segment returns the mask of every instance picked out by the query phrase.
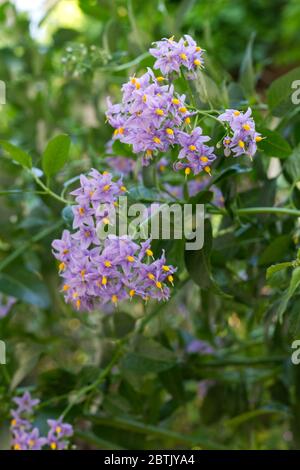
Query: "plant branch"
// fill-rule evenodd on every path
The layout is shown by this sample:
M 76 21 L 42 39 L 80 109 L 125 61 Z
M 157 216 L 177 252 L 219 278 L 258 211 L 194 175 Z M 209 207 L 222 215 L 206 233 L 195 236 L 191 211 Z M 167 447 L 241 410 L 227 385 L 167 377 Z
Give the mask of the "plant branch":
M 45 192 L 45 193 L 62 203 L 65 204 L 69 205 L 69 201 L 61 197 L 48 188 L 35 174 L 35 173 L 31 171 L 30 173 L 33 177 L 35 181 Z
M 100 373 L 97 379 L 92 383 L 82 388 L 78 391 L 75 399 L 71 401 L 62 414 L 62 417 L 65 417 L 70 411 L 77 402 L 88 393 L 95 389 L 102 383 L 109 374 L 111 370 L 121 357 L 123 354 L 123 347 L 126 338 L 125 338 L 119 342 L 118 346 L 111 360 L 108 364 Z
M 266 214 L 270 214 L 289 215 L 293 216 L 300 217 L 300 210 L 288 208 L 276 207 L 251 207 L 247 208 L 243 208 L 237 209 L 233 212 L 238 215 L 247 215 Z M 212 208 L 208 207 L 208 212 L 209 212 L 213 214 L 223 214 L 224 216 L 224 210 L 214 207 Z

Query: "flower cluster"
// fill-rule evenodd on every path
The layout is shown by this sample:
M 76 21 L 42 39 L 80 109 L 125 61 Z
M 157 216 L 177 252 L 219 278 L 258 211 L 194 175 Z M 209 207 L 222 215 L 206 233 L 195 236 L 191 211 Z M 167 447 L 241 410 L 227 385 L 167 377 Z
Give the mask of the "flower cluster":
M 50 419 L 46 421 L 49 427 L 49 430 L 47 438 L 47 443 L 52 450 L 64 450 L 68 448 L 69 444 L 69 439 L 73 434 L 73 429 L 72 425 L 63 422 L 62 418 L 56 420 Z
M 0 295 L 0 319 L 5 317 L 10 311 L 13 305 L 16 303 L 17 299 L 13 297 L 9 296 L 4 296 L 1 292 Z
M 252 112 L 249 107 L 248 110 L 244 113 L 234 109 L 228 109 L 217 118 L 221 121 L 227 123 L 228 133 L 223 140 L 225 156 L 229 156 L 232 153 L 235 158 L 244 154 L 252 158 L 257 150 L 257 143 L 262 140 L 262 136 L 256 132 L 254 120 L 251 116 Z
M 203 66 L 203 51 L 190 36 L 186 35 L 177 42 L 173 38 L 160 40 L 152 44 L 156 47 L 150 48 L 150 54 L 156 58 L 154 69 L 160 69 L 163 75 L 156 77 L 153 71 L 149 68 L 145 74 L 140 77 L 132 76 L 128 83 L 122 85 L 122 102 L 114 105 L 108 98 L 107 120 L 115 130 L 113 140 L 119 139 L 123 143 L 131 145 L 134 153 L 143 155 L 142 163 L 146 166 L 153 157 L 160 152 L 165 153 L 176 145 L 180 147 L 178 154 L 178 159 L 174 165 L 175 171 L 184 170 L 186 176 L 192 173 L 196 175 L 203 171 L 211 175 L 211 166 L 216 157 L 213 146 L 208 146 L 209 137 L 202 135 L 201 127 L 195 127 L 192 132 L 187 131 L 191 122 L 191 118 L 197 111 L 186 104 L 186 95 L 179 95 L 174 89 L 170 76 L 171 72 L 180 72 L 181 67 L 185 67 L 190 73 L 194 73 L 199 67 Z M 228 131 L 228 135 L 224 138 L 225 153 L 226 157 L 232 153 L 236 156 L 246 154 L 252 157 L 256 152 L 257 144 L 262 138 L 255 130 L 255 126 L 250 109 L 244 113 L 230 108 L 218 118 L 224 124 Z M 129 173 L 131 166 L 124 162 L 111 160 L 110 164 L 118 166 L 124 165 L 124 174 Z
M 195 175 L 204 170 L 207 174 L 211 173 L 210 167 L 212 163 L 216 158 L 214 152 L 214 148 L 206 145 L 203 143 L 210 140 L 210 137 L 202 135 L 202 129 L 199 127 L 195 127 L 191 133 L 181 132 L 178 133 L 178 141 L 182 148 L 181 149 L 178 157 L 180 161 L 174 165 L 176 169 L 186 168 L 185 169 L 186 174 L 190 174 L 191 169 Z
M 170 39 L 165 38 L 152 44 L 156 47 L 149 49 L 150 54 L 157 59 L 154 65 L 154 69 L 160 69 L 163 75 L 167 75 L 173 72 L 179 73 L 181 67 L 185 68 L 189 71 L 195 72 L 198 68 L 203 66 L 203 50 L 198 46 L 191 36 L 185 35 L 177 43 L 172 36 Z M 191 78 L 193 78 L 192 74 Z
M 118 139 L 122 142 L 132 145 L 134 153 L 144 153 L 144 164 L 147 165 L 154 152 L 165 152 L 175 143 L 177 143 L 177 136 L 178 128 L 185 122 L 190 123 L 190 114 L 185 105 L 185 95 L 181 96 L 174 92 L 174 85 L 163 84 L 164 80 L 163 77 L 156 77 L 150 68 L 146 73 L 140 77 L 132 77 L 129 82 L 123 85 L 122 90 L 122 103 L 113 105 L 108 98 L 108 109 L 106 115 L 109 123 L 115 128 L 114 135 L 114 139 Z
M 144 153 L 143 164 L 147 165 L 152 158 L 154 153 L 161 152 L 167 152 L 171 146 L 180 145 L 179 160 L 174 168 L 178 170 L 184 168 L 187 175 L 191 172 L 197 174 L 203 170 L 210 174 L 210 166 L 215 159 L 214 148 L 203 144 L 211 139 L 207 136 L 203 136 L 201 127 L 196 127 L 190 134 L 181 129 L 184 123 L 189 124 L 191 115 L 185 105 L 185 95 L 180 96 L 175 93 L 172 85 L 160 85 L 159 78 L 155 77 L 152 71 L 148 68 L 148 72 L 138 79 L 134 77 L 122 87 L 123 95 L 122 103 L 114 105 L 108 100 L 107 120 L 115 128 L 114 137 L 124 143 L 131 144 L 135 153 Z
M 122 236 L 108 235 L 104 241 L 100 241 L 97 235 L 98 224 L 109 223 L 109 215 L 112 207 L 117 206 L 117 197 L 123 193 L 124 189 L 121 180 L 114 182 L 109 174 L 92 170 L 88 177 L 82 176 L 80 180 L 81 184 L 80 188 L 73 192 L 76 197 L 77 205 L 73 206 L 74 217 L 73 228 L 77 230 L 73 233 L 65 229 L 61 239 L 53 241 L 54 256 L 59 260 L 59 271 L 64 281 L 62 289 L 66 302 L 71 303 L 78 310 L 93 310 L 102 305 L 111 302 L 116 305 L 120 300 L 131 299 L 136 295 L 146 300 L 153 298 L 160 300 L 169 298 L 170 292 L 169 286 L 173 284 L 173 275 L 175 268 L 167 265 L 164 253 L 159 259 L 154 260 L 149 239 L 139 245 L 128 236 Z
M 61 418 L 57 420 L 47 420 L 49 427 L 49 431 L 47 437 L 40 436 L 39 428 L 33 426 L 32 422 L 34 414 L 34 409 L 39 403 L 39 399 L 32 399 L 30 392 L 26 392 L 20 397 L 15 397 L 13 400 L 17 406 L 17 408 L 11 411 L 12 421 L 11 419 L 12 448 L 15 450 L 41 450 L 44 448 L 49 448 L 53 450 L 58 450 L 67 449 L 69 445 L 69 439 L 73 434 L 73 429 L 71 425 L 63 422 Z

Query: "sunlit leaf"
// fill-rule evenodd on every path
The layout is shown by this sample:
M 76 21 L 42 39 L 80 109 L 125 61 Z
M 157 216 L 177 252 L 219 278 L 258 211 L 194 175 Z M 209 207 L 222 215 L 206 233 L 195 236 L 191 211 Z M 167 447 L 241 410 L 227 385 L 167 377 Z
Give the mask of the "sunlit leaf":
M 44 152 L 42 156 L 42 164 L 43 170 L 46 176 L 50 177 L 54 175 L 60 171 L 68 160 L 71 142 L 70 137 L 64 134 L 62 134 L 55 137 L 49 141 Z
M 23 150 L 14 145 L 9 142 L 1 140 L 0 145 L 8 154 L 15 162 L 19 163 L 22 167 L 30 169 L 32 166 L 32 160 L 29 154 L 27 153 Z

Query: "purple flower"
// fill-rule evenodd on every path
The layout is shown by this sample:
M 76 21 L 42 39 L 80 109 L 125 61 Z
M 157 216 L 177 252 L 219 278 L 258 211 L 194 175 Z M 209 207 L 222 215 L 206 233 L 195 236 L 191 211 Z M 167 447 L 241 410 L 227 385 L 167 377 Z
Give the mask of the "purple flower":
M 201 400 L 203 400 L 206 396 L 210 388 L 216 384 L 217 383 L 213 380 L 209 379 L 204 379 L 198 383 L 198 395 Z
M 63 422 L 61 417 L 57 420 L 47 420 L 50 429 L 48 434 L 47 441 L 48 444 L 52 450 L 59 450 L 66 449 L 69 445 L 69 440 L 68 438 L 72 436 L 74 432 L 72 425 Z
M 146 73 L 140 77 L 132 77 L 129 82 L 123 85 L 122 90 L 123 94 L 122 101 L 119 105 L 112 105 L 109 99 L 107 103 L 107 117 L 108 121 L 115 129 L 113 139 L 118 139 L 122 142 L 132 145 L 133 153 L 143 153 L 143 164 L 147 165 L 155 153 L 160 152 L 165 152 L 172 146 L 177 143 L 176 137 L 178 128 L 182 125 L 190 114 L 185 105 L 185 95 L 181 96 L 175 93 L 173 85 L 163 84 L 159 78 L 161 77 L 156 78 L 152 70 L 148 69 Z
M 31 396 L 30 392 L 26 391 L 21 397 L 17 397 L 13 398 L 13 401 L 18 405 L 18 409 L 16 410 L 20 413 L 24 413 L 23 412 L 32 414 L 31 413 L 33 412 L 33 408 L 39 404 L 41 400 L 37 399 L 33 399 Z
M 183 199 L 184 194 L 182 186 L 173 185 L 166 183 L 164 186 L 168 192 L 169 193 L 175 197 L 175 198 L 179 199 Z
M 181 159 L 194 154 L 199 151 L 200 148 L 203 143 L 208 141 L 211 139 L 207 136 L 202 136 L 202 130 L 200 127 L 196 127 L 191 133 L 181 132 L 178 133 L 178 141 L 182 148 L 179 154 L 178 158 Z
M 162 157 L 157 163 L 156 165 L 157 169 L 160 173 L 163 173 L 170 164 L 169 160 L 165 157 Z
M 177 42 L 176 42 L 173 37 L 168 39 L 164 38 L 161 40 L 153 43 L 154 47 L 149 50 L 150 54 L 154 56 L 157 59 L 154 65 L 154 69 L 160 69 L 164 76 L 174 72 L 179 73 L 181 67 L 185 68 L 189 71 L 196 71 L 198 68 L 203 66 L 203 51 L 189 35 L 186 35 Z M 191 78 L 195 77 L 194 73 Z
M 38 428 L 34 428 L 33 430 L 28 433 L 27 433 L 25 441 L 29 450 L 42 450 L 42 447 L 47 443 L 47 439 L 43 437 L 40 437 Z
M 187 345 L 186 350 L 189 353 L 199 353 L 205 355 L 209 355 L 214 353 L 214 349 L 210 346 L 210 344 L 205 341 L 196 339 L 194 339 Z
M 133 159 L 121 156 L 112 156 L 107 158 L 106 157 L 106 161 L 109 166 L 114 172 L 124 176 L 127 176 L 134 171 L 136 163 Z
M 228 109 L 217 118 L 223 122 L 227 123 L 229 133 L 223 138 L 224 152 L 225 156 L 229 156 L 232 152 L 234 158 L 245 154 L 252 158 L 255 154 L 257 150 L 257 143 L 262 140 L 262 136 L 256 132 L 254 120 L 251 116 L 252 112 L 250 108 L 244 113 L 234 109 Z
M 57 420 L 48 420 L 49 430 L 48 437 L 41 437 L 38 428 L 32 427 L 33 411 L 34 407 L 38 405 L 39 400 L 31 398 L 30 392 L 25 392 L 22 397 L 16 397 L 12 400 L 19 406 L 16 410 L 11 411 L 12 420 L 11 421 L 12 447 L 15 450 L 41 450 L 46 446 L 50 446 L 51 449 L 65 449 L 69 446 L 69 442 L 68 438 L 73 435 L 73 429 L 71 425 L 66 423 L 63 423 L 61 418 Z
M 93 224 L 81 226 L 79 230 L 72 235 L 73 240 L 79 240 L 83 249 L 87 249 L 91 244 L 99 245 L 100 243 L 94 226 L 94 222 Z
M 139 245 L 127 236 L 120 237 L 109 235 L 103 242 L 98 239 L 96 231 L 97 225 L 110 216 L 110 209 L 114 207 L 118 197 L 125 191 L 121 180 L 114 182 L 108 173 L 102 174 L 93 169 L 88 176 L 80 179 L 81 186 L 73 192 L 77 200 L 87 194 L 86 185 L 92 194 L 89 205 L 86 201 L 84 208 L 84 214 L 88 214 L 88 218 L 74 223 L 72 228 L 77 229 L 74 233 L 63 231 L 63 240 L 55 240 L 52 245 L 55 257 L 60 261 L 59 272 L 64 281 L 62 289 L 67 303 L 71 303 L 77 310 L 93 310 L 108 303 L 115 305 L 121 300 L 126 299 L 130 300 L 136 296 L 144 299 L 153 298 L 160 300 L 169 298 L 170 293 L 169 286 L 173 284 L 173 275 L 176 269 L 166 264 L 164 252 L 159 260 L 154 260 L 149 240 Z M 84 206 L 75 206 L 75 214 L 79 214 L 78 207 Z M 106 203 L 103 209 L 102 196 Z M 106 197 L 109 192 L 109 198 Z
M 177 162 L 175 165 L 175 169 L 188 168 L 193 171 L 194 174 L 198 174 L 203 170 L 209 174 L 211 173 L 210 167 L 212 163 L 216 158 L 214 152 L 214 148 L 203 144 L 211 139 L 207 136 L 202 136 L 202 130 L 200 127 L 196 127 L 191 133 L 181 132 L 178 133 L 178 141 L 182 148 L 179 153 L 178 158 L 180 160 L 185 159 L 185 162 Z
M 73 244 L 71 235 L 69 231 L 68 230 L 64 230 L 62 236 L 62 238 L 58 240 L 54 240 L 52 243 L 53 250 L 55 257 L 63 262 L 68 260 L 70 256 L 70 252 L 72 248 L 72 244 Z
M 17 429 L 21 429 L 26 430 L 30 429 L 31 425 L 29 420 L 23 416 L 24 414 L 24 412 L 16 410 L 11 410 L 11 418 L 12 416 L 11 424 L 11 428 L 16 430 Z
M 11 296 L 5 296 L 4 294 L 0 293 L 0 319 L 5 317 L 10 311 L 12 307 L 17 301 L 17 299 Z

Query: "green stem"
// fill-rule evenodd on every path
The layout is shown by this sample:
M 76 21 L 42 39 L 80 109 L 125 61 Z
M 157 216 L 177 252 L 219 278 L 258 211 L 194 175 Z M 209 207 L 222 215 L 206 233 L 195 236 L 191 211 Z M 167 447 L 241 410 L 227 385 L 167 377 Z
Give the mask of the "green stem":
M 234 212 L 239 215 L 264 214 L 267 213 L 273 214 L 290 215 L 292 215 L 298 217 L 300 217 L 300 210 L 287 208 L 273 207 L 252 207 L 250 208 L 246 208 L 238 209 Z
M 5 364 L 1 366 L 1 371 L 3 372 L 3 376 L 8 386 L 9 385 L 11 384 L 11 380 L 10 375 L 8 371 L 7 367 Z
M 300 210 L 288 208 L 274 207 L 251 207 L 247 208 L 243 208 L 237 209 L 233 212 L 238 215 L 243 215 L 264 214 L 270 214 L 289 215 L 293 216 L 300 217 Z M 208 206 L 208 212 L 212 214 L 220 214 L 225 215 L 225 213 L 224 209 L 220 209 L 215 207 L 212 207 Z
M 30 173 L 33 177 L 36 183 L 50 196 L 62 203 L 65 204 L 69 205 L 69 201 L 61 197 L 52 191 L 36 176 L 34 172 L 30 172 Z
M 208 361 L 203 362 L 199 362 L 199 369 L 197 365 L 197 370 L 204 368 L 214 368 L 235 366 L 239 367 L 239 366 L 243 367 L 256 366 L 262 366 L 272 364 L 280 364 L 288 358 L 285 356 L 270 356 L 272 357 L 248 358 L 237 358 L 219 359 Z
M 196 113 L 202 115 L 206 117 L 208 117 L 214 120 L 225 127 L 224 123 L 217 118 L 217 117 L 212 114 L 211 115 L 211 111 L 208 112 L 208 111 L 197 110 Z M 217 112 L 218 114 L 218 111 L 214 110 L 212 110 L 212 112 Z
M 33 194 L 44 195 L 46 194 L 45 191 L 40 191 L 26 190 L 18 189 L 14 189 L 12 190 L 0 191 L 0 196 L 4 196 L 9 195 L 19 194 L 21 195 L 25 193 Z
M 100 373 L 97 379 L 92 383 L 80 389 L 77 393 L 76 399 L 71 402 L 66 408 L 62 414 L 62 417 L 65 417 L 70 411 L 77 402 L 88 393 L 95 389 L 102 383 L 111 371 L 111 370 L 121 357 L 123 353 L 123 345 L 125 341 L 125 337 L 121 342 L 120 340 L 118 347 L 109 363 Z
M 99 415 L 86 415 L 90 420 L 98 424 L 104 425 L 137 433 L 154 436 L 158 439 L 165 439 L 192 447 L 196 446 L 200 446 L 206 449 L 226 449 L 223 445 L 211 441 L 200 435 L 188 436 L 183 433 L 180 434 L 168 429 L 157 426 L 142 423 L 129 418 L 120 418 L 116 417 L 112 418 Z
M 46 401 L 41 402 L 37 407 L 37 409 L 47 408 L 50 405 L 59 401 L 67 399 L 69 397 L 69 393 L 65 393 L 65 394 L 53 397 Z
M 125 448 L 118 445 L 118 444 L 103 439 L 90 432 L 76 431 L 74 435 L 75 439 L 76 437 L 83 441 L 96 446 L 100 449 L 121 450 L 125 450 Z
M 135 40 L 136 45 L 140 50 L 141 52 L 143 49 L 143 45 L 141 42 L 141 35 L 139 32 L 134 13 L 132 2 L 131 0 L 127 0 L 127 6 L 128 16 L 133 36 Z
M 106 72 L 104 71 L 115 72 L 122 71 L 130 68 L 136 65 L 137 65 L 143 60 L 149 57 L 151 57 L 149 53 L 147 52 L 140 55 L 135 59 L 128 62 L 124 64 L 116 65 L 115 66 L 111 64 L 109 67 L 103 67 L 102 66 L 101 71 Z

